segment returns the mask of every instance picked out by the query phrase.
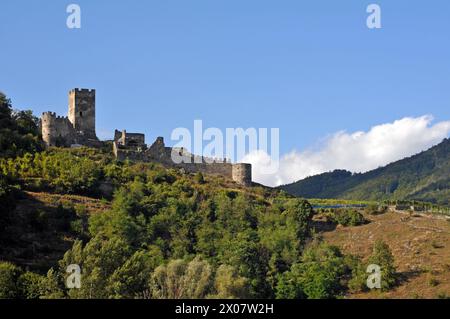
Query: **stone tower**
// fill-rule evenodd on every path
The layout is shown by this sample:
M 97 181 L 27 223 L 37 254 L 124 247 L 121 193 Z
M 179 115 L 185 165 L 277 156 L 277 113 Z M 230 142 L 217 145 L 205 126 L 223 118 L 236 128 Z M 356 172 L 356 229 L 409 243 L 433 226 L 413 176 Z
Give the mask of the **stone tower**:
M 80 133 L 86 137 L 92 139 L 96 139 L 95 124 L 95 90 L 83 89 L 74 89 L 69 92 L 69 112 L 68 117 L 74 128 L 77 133 Z
M 251 186 L 252 184 L 252 166 L 251 164 L 243 163 L 232 164 L 232 179 L 239 184 L 246 186 Z
M 56 113 L 50 112 L 44 112 L 42 115 L 41 120 L 41 124 L 42 136 L 43 140 L 47 146 L 55 146 L 56 144 L 56 139 L 57 135 L 56 128 Z

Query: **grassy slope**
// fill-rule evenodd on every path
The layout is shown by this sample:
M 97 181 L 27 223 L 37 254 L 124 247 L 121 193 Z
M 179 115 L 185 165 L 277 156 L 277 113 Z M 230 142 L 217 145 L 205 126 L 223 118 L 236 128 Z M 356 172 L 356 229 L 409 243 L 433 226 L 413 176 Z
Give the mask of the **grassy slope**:
M 377 239 L 383 239 L 390 247 L 394 255 L 397 268 L 401 275 L 401 281 L 398 287 L 388 292 L 382 293 L 378 291 L 349 295 L 350 298 L 436 298 L 440 294 L 450 295 L 450 220 L 434 216 L 420 215 L 409 216 L 407 212 L 391 212 L 380 215 L 374 216 L 364 216 L 372 222 L 362 226 L 329 228 L 323 231 L 322 235 L 325 241 L 338 246 L 345 252 L 355 254 L 366 258 L 370 255 L 373 244 Z M 437 285 L 435 286 L 432 280 L 436 280 Z
M 58 209 L 58 205 L 71 206 L 82 205 L 86 208 L 88 213 L 99 213 L 109 208 L 109 203 L 104 201 L 87 197 L 71 195 L 62 195 L 46 193 L 41 193 L 25 192 L 20 200 L 18 200 L 14 213 L 18 218 L 19 221 L 11 226 L 8 231 L 18 236 L 8 238 L 9 242 L 4 244 L 0 252 L 0 260 L 7 260 L 12 262 L 25 268 L 44 272 L 53 267 L 68 249 L 70 249 L 76 236 L 68 230 L 66 231 L 55 231 L 56 228 L 50 229 L 43 229 L 42 224 L 51 226 L 59 222 Z M 35 216 L 36 223 L 30 224 L 30 216 Z M 46 217 L 43 221 L 40 212 L 45 212 Z

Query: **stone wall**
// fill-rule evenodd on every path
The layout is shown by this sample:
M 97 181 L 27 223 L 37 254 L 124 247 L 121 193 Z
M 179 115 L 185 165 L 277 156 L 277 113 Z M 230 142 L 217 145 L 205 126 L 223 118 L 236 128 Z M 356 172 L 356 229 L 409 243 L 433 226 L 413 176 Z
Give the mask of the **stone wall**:
M 251 177 L 251 164 L 232 164 L 226 161 L 222 162 L 212 162 L 212 159 L 205 160 L 206 158 L 196 156 L 182 149 L 176 149 L 169 147 L 165 147 L 163 137 L 158 137 L 156 141 L 145 151 L 136 151 L 121 145 L 116 141 L 114 142 L 113 151 L 117 159 L 122 161 L 126 159 L 136 161 L 153 162 L 157 162 L 167 167 L 184 169 L 186 172 L 193 173 L 199 172 L 210 175 L 218 175 L 235 181 L 239 184 L 247 186 L 251 186 L 252 182 Z M 177 163 L 172 160 L 172 152 L 177 152 L 176 155 L 181 156 L 182 162 Z M 193 160 L 203 160 L 197 163 Z
M 115 130 L 114 139 L 119 144 L 123 146 L 130 147 L 138 147 L 142 149 L 146 149 L 145 139 L 145 135 L 141 133 L 128 133 L 125 129 L 121 132 L 117 130 Z
M 71 123 L 67 117 L 56 116 L 56 114 L 51 112 L 44 112 L 41 119 L 42 137 L 47 146 L 69 146 L 75 143 L 75 137 L 76 133 Z

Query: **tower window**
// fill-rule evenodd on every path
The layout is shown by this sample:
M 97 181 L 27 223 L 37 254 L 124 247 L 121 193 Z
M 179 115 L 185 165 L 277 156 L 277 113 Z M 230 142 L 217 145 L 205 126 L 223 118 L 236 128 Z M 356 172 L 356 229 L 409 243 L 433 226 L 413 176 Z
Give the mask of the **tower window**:
M 81 111 L 79 114 L 80 114 L 80 117 L 84 116 L 83 115 Z

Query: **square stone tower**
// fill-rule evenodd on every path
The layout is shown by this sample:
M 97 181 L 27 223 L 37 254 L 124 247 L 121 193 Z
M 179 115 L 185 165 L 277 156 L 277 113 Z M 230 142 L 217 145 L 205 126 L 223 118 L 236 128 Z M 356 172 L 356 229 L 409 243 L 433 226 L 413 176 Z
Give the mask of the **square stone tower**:
M 72 89 L 69 93 L 69 112 L 68 117 L 74 128 L 77 133 L 82 133 L 86 138 L 96 139 L 95 124 L 95 90 L 83 89 Z

